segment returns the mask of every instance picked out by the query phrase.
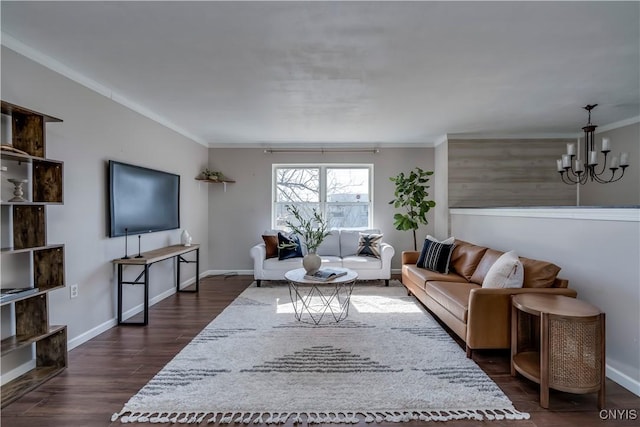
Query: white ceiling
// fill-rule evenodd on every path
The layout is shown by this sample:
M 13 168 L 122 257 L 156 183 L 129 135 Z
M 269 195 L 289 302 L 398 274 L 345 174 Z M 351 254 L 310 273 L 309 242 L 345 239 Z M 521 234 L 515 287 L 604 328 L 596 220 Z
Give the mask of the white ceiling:
M 585 104 L 600 103 L 593 113 L 593 124 L 605 125 L 640 117 L 640 2 L 626 2 L 156 2 L 1 2 L 3 43 L 138 110 L 208 146 L 329 146 L 335 144 L 392 146 L 435 143 L 446 134 L 506 136 L 576 135 L 586 122 Z

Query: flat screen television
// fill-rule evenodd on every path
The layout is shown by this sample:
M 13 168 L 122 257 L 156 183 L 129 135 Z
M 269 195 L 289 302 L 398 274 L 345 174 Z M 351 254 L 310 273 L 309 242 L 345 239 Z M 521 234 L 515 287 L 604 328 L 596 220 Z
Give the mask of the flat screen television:
M 125 232 L 131 235 L 180 228 L 180 176 L 175 174 L 110 160 L 109 165 L 109 228 L 108 233 L 110 237 L 124 236 Z

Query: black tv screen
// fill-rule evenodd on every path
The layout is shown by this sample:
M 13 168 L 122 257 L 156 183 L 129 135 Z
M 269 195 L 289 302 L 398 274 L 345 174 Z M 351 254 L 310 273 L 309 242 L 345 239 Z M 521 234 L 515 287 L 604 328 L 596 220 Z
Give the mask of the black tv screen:
M 115 161 L 109 161 L 109 211 L 110 217 L 109 237 L 125 236 L 125 231 L 130 235 L 180 228 L 179 206 L 180 192 L 180 176 L 174 174 Z

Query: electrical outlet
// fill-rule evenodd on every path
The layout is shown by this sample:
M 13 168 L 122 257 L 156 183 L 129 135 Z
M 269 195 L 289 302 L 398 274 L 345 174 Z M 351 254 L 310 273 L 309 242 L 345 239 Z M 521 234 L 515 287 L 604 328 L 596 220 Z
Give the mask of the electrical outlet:
M 74 284 L 70 286 L 70 298 L 72 299 L 78 297 L 78 284 Z

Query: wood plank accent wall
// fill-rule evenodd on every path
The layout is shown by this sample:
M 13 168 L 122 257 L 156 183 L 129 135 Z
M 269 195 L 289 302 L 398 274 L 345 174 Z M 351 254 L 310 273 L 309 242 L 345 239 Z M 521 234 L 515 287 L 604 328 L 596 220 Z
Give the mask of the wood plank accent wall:
M 576 206 L 576 187 L 562 183 L 556 169 L 556 162 L 566 150 L 566 142 L 575 142 L 575 139 L 476 139 L 470 140 L 450 139 L 448 142 L 449 208 L 472 207 L 556 206 Z

